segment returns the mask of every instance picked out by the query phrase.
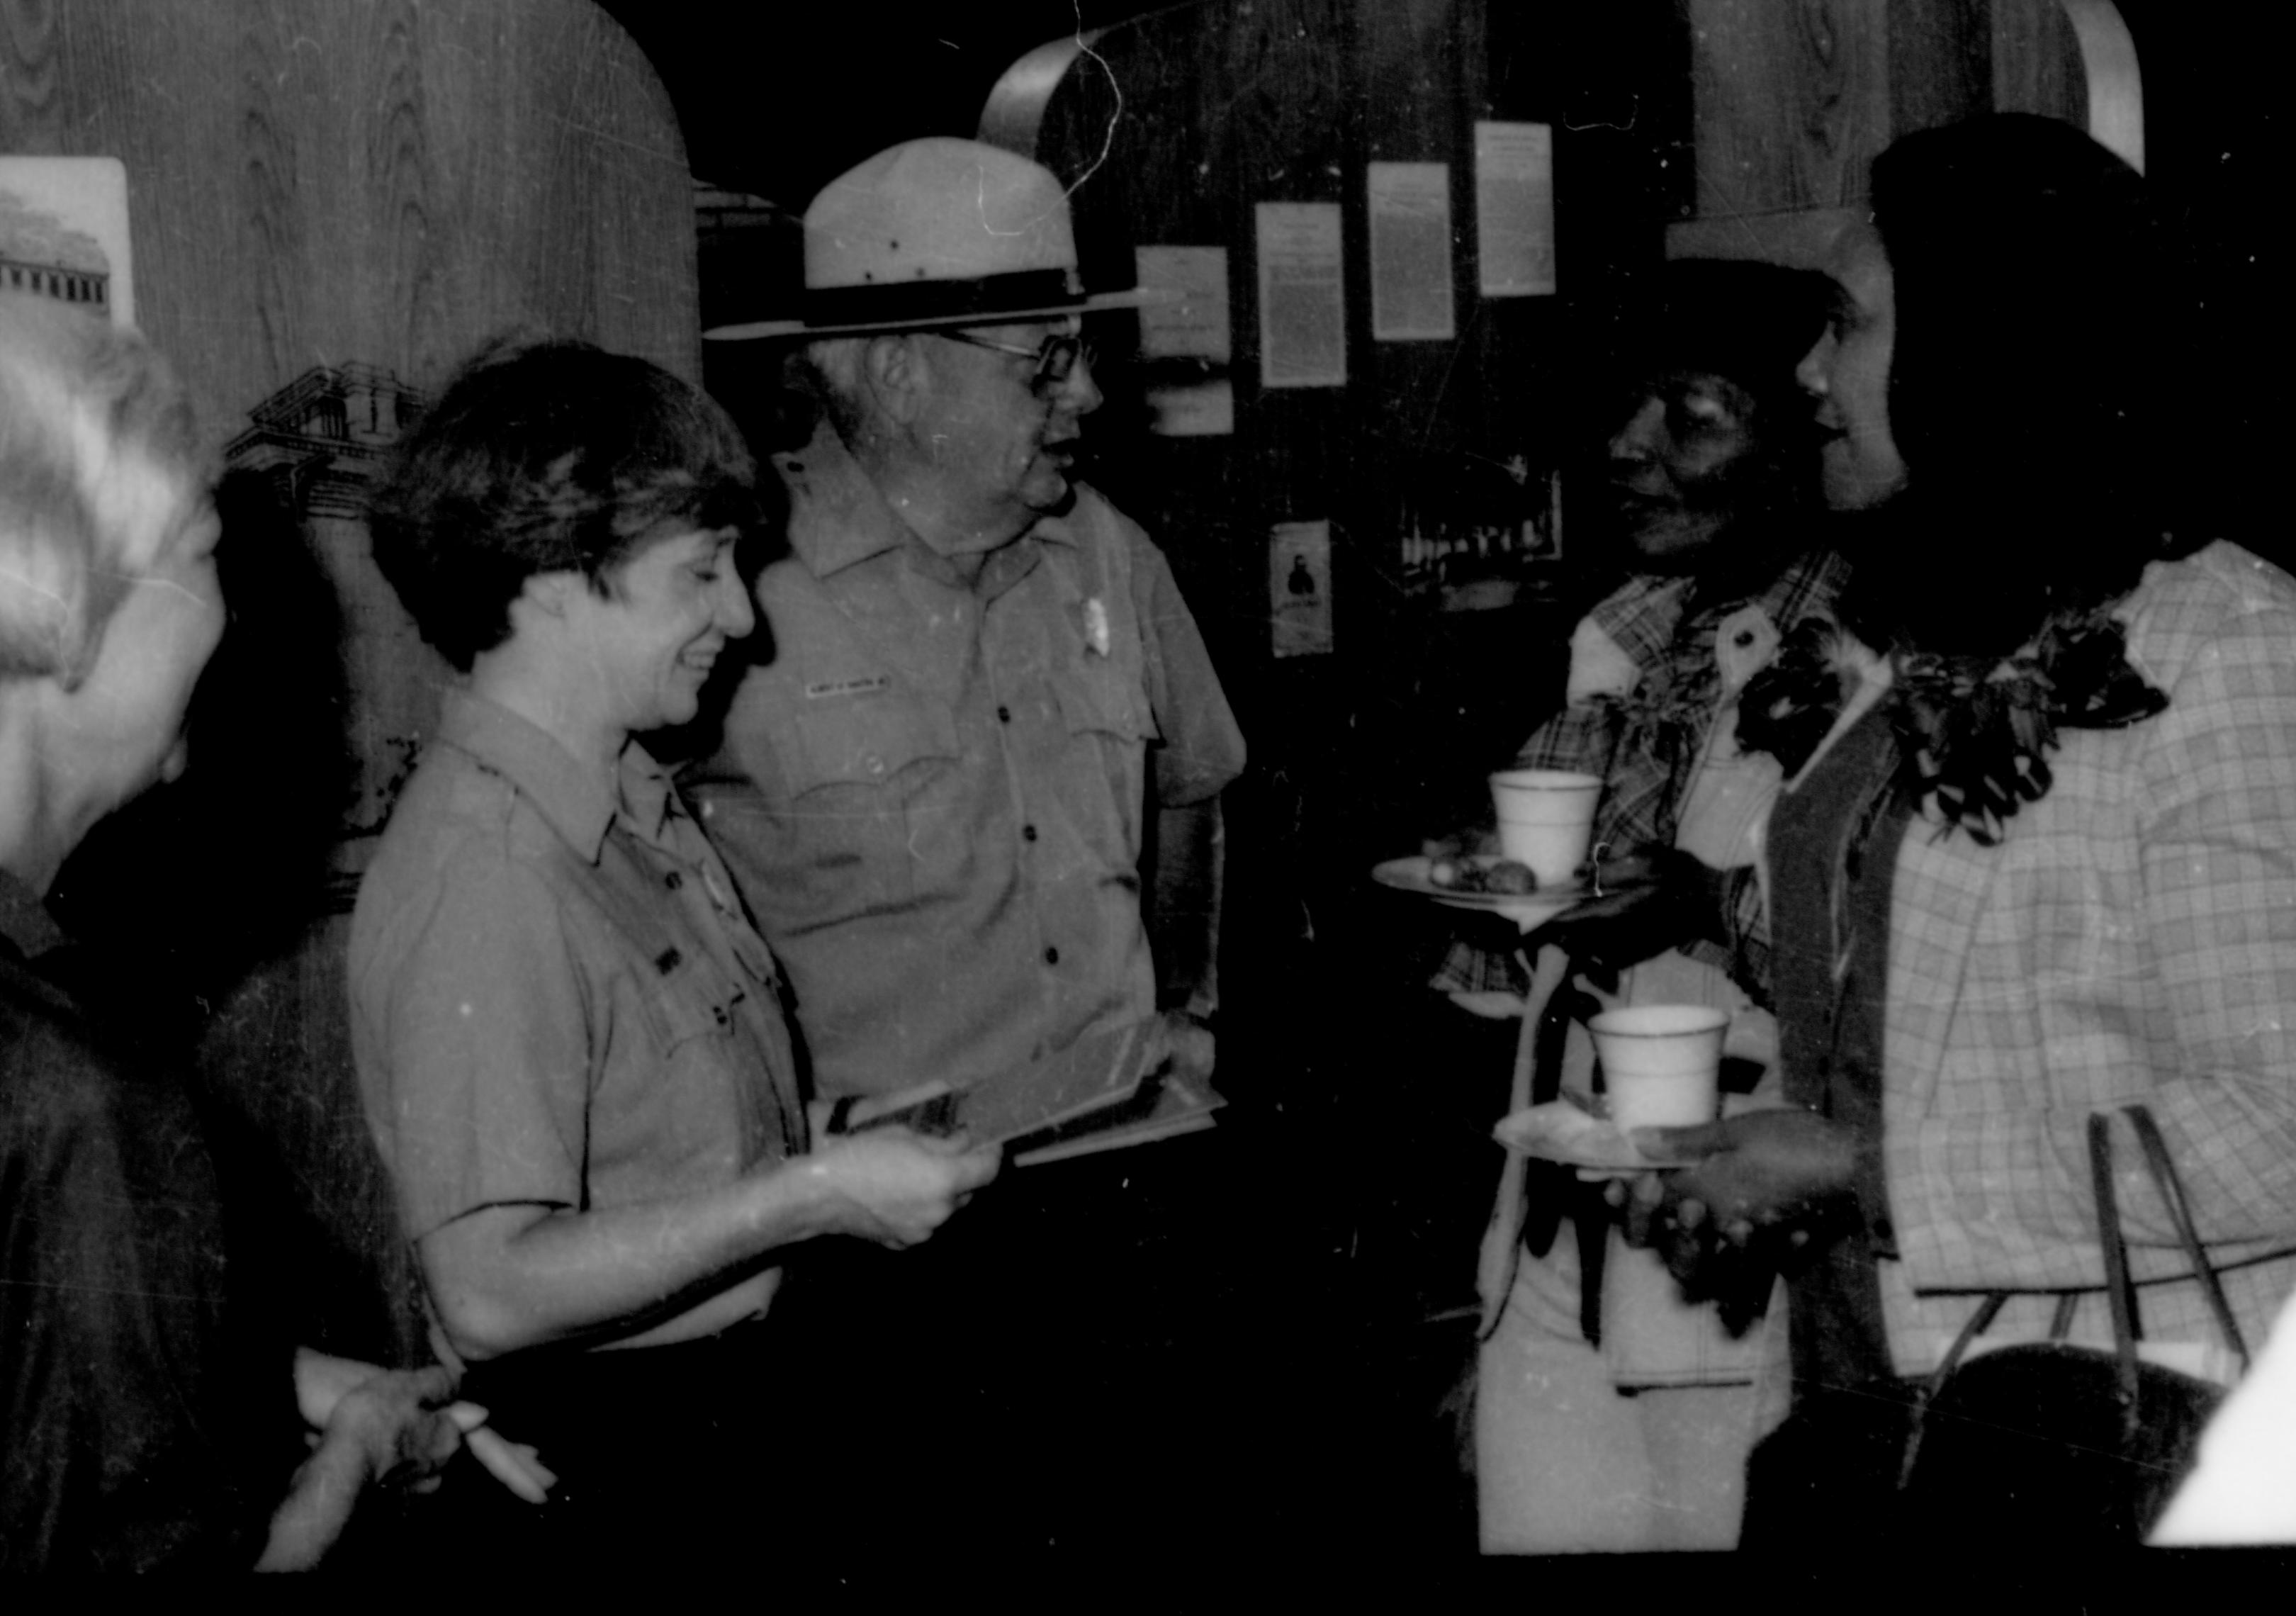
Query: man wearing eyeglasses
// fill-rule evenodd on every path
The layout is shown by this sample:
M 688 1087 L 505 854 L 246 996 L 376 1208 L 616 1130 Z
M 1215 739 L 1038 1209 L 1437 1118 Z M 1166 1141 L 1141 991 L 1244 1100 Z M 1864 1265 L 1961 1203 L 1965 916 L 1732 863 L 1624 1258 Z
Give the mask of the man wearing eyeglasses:
M 722 330 L 714 338 L 801 341 L 789 382 L 819 404 L 811 441 L 777 461 L 791 496 L 789 558 L 767 568 L 756 586 L 771 660 L 744 675 L 726 719 L 724 746 L 693 783 L 712 836 L 785 968 L 818 1095 L 826 1100 L 884 1095 L 932 1080 L 968 1087 L 1052 1054 L 1084 1036 L 1158 1016 L 1177 1051 L 1209 1075 L 1213 1041 L 1217 793 L 1242 770 L 1244 744 L 1168 562 L 1142 530 L 1070 473 L 1084 417 L 1100 405 L 1082 316 L 1144 301 L 1138 292 L 1086 293 L 1078 274 L 1065 197 L 1054 176 L 1013 153 L 962 140 L 925 139 L 886 151 L 825 187 L 806 214 L 807 288 L 800 317 Z M 841 1325 L 931 1380 L 903 1409 L 947 1416 L 961 1405 L 987 1423 L 955 1446 L 978 1456 L 986 1446 L 1013 1456 L 1013 1482 L 1041 1488 L 1032 1508 L 1009 1509 L 1005 1489 L 980 1489 L 1000 1524 L 1033 1531 L 1062 1488 L 1089 1498 L 1100 1480 L 1037 1449 L 1034 1484 L 1012 1433 L 1076 1424 L 1076 1399 L 1108 1396 L 1062 1380 L 1061 1365 L 1106 1359 L 1110 1334 L 1151 1334 L 1086 1292 L 1146 1293 L 1119 1231 L 1150 1227 L 1138 1163 L 1101 1174 L 1099 1167 L 1175 1146 L 1045 1168 L 927 1270 L 854 1276 L 836 1287 L 840 1312 L 870 1315 L 870 1325 Z M 1155 836 L 1159 933 L 1155 958 L 1142 915 L 1143 851 Z M 1144 1456 L 1096 1415 L 1091 1464 L 1101 1451 Z
M 807 213 L 807 291 L 801 318 L 711 332 L 712 337 L 803 339 L 789 373 L 821 406 L 812 441 L 777 461 L 791 495 L 791 558 L 767 569 L 757 586 L 773 660 L 748 673 L 731 705 L 722 752 L 697 783 L 712 830 L 790 976 L 820 1096 L 878 1095 L 937 1079 L 964 1087 L 1028 1065 L 1088 1032 L 1155 1015 L 1161 962 L 1167 1005 L 1200 1021 L 1214 1010 L 1210 947 L 1198 935 L 1152 963 L 1140 911 L 1141 862 L 1152 811 L 1192 810 L 1201 832 L 1215 795 L 1243 766 L 1243 745 L 1198 632 L 1161 554 L 1139 529 L 1069 474 L 1083 418 L 1102 403 L 1080 329 L 1085 312 L 1137 304 L 1139 292 L 1086 293 L 1059 182 L 1027 159 L 972 142 L 927 138 L 892 148 L 826 186 Z M 1218 907 L 1209 890 L 1182 906 L 1206 931 Z M 1210 1037 L 1191 1025 L 1179 1040 L 1208 1069 Z

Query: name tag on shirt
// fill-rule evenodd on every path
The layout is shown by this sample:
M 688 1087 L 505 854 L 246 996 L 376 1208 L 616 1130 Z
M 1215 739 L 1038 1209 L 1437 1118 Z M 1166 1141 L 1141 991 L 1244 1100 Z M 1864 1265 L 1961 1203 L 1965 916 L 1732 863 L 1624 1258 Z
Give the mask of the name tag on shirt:
M 890 689 L 891 683 L 890 676 L 876 675 L 865 677 L 809 683 L 803 687 L 805 697 L 809 700 L 863 694 Z

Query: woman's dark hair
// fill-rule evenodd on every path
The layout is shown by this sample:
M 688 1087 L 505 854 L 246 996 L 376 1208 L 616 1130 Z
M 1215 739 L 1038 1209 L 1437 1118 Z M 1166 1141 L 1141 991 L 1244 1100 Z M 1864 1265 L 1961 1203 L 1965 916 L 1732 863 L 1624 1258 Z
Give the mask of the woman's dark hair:
M 1983 557 L 1988 578 L 1952 580 L 1967 606 L 1996 620 L 1978 637 L 1997 640 L 2029 631 L 2050 608 L 2104 603 L 2133 587 L 2147 561 L 2196 545 L 2201 535 L 2175 534 L 2166 496 L 2182 469 L 2174 435 L 2190 398 L 2177 379 L 2186 321 L 2180 283 L 2142 177 L 2073 126 L 2025 114 L 1994 114 L 1904 136 L 1877 158 L 1873 173 L 1873 214 L 1893 273 L 1896 320 L 1889 396 L 1892 435 L 1908 469 L 1906 493 L 1893 503 L 1890 546 L 1906 570 L 1948 570 L 1935 546 L 1956 558 Z
M 578 571 L 605 595 L 613 572 L 668 525 L 753 529 L 763 522 L 755 463 L 737 426 L 706 394 L 649 362 L 576 341 L 497 342 L 467 363 L 401 446 L 393 473 L 371 504 L 373 556 L 426 638 L 459 669 L 509 637 L 509 607 L 531 575 Z

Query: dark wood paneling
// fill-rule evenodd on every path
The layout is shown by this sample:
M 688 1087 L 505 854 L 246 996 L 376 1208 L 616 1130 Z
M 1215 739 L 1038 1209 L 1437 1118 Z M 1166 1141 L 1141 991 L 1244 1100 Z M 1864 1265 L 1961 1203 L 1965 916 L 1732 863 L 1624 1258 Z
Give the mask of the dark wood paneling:
M 521 324 L 578 333 L 699 375 L 690 187 L 675 118 L 642 55 L 587 0 L 74 0 L 68 5 L 0 3 L 0 148 L 14 153 L 119 156 L 128 168 L 141 324 L 185 372 L 218 441 L 250 407 L 314 365 L 357 360 L 390 368 L 419 387 L 431 385 L 482 336 Z
M 1542 497 L 1548 475 L 1595 434 L 1583 406 L 1627 285 L 1660 261 L 1663 226 L 1692 201 L 1687 48 L 1669 0 L 1623 0 L 1592 7 L 1492 5 L 1486 0 L 1256 0 L 1175 10 L 1105 31 L 1077 59 L 1036 122 L 1035 154 L 1068 181 L 1088 275 L 1128 279 L 1136 243 L 1218 245 L 1230 254 L 1236 431 L 1229 438 L 1157 438 L 1147 431 L 1137 373 L 1107 373 L 1108 404 L 1087 426 L 1088 477 L 1145 526 L 1170 554 L 1250 740 L 1256 768 L 1231 795 L 1228 1001 L 1250 1014 L 1272 1014 L 1299 973 L 1330 970 L 1337 955 L 1294 947 L 1305 933 L 1328 940 L 1394 918 L 1365 892 L 1367 866 L 1477 806 L 1483 770 L 1507 757 L 1556 696 L 1575 574 L 1550 570 L 1547 592 L 1501 611 L 1448 611 L 1399 566 L 1404 515 L 1518 522 Z M 1334 201 L 1342 209 L 1349 377 L 1345 388 L 1261 390 L 1253 208 L 1263 201 Z M 1454 340 L 1372 340 L 1365 166 L 1379 160 L 1445 162 L 1452 170 Z M 1472 125 L 1485 118 L 1554 127 L 1561 296 L 1484 300 L 1476 288 Z M 1322 518 L 1332 523 L 1336 655 L 1278 660 L 1269 655 L 1267 536 L 1272 522 Z
M 1688 0 L 1697 128 L 1697 215 L 1704 219 L 1841 206 L 1862 195 L 1867 166 L 1889 138 L 1891 101 L 1887 0 Z
M 1990 0 L 1888 0 L 1887 21 L 1891 135 L 1956 121 L 1992 109 L 1993 73 Z
M 2056 0 L 1686 0 L 1693 62 L 1698 196 L 1696 214 L 1669 230 L 1669 256 L 1755 258 L 1805 265 L 1819 264 L 1833 234 L 1865 202 L 1871 160 L 1899 135 L 1996 109 L 2034 111 L 2087 127 L 2087 90 L 2077 39 Z

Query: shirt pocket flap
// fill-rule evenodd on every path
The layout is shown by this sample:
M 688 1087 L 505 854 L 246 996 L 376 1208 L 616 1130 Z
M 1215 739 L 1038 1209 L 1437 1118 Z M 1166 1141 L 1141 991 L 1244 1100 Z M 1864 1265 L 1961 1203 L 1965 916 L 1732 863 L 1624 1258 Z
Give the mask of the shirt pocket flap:
M 1072 677 L 1056 682 L 1055 689 L 1064 724 L 1072 734 L 1096 733 L 1116 735 L 1130 742 L 1152 742 L 1160 738 L 1148 695 L 1137 678 L 1129 677 L 1110 660 L 1087 658 Z
M 887 694 L 826 701 L 797 708 L 794 729 L 800 742 L 792 765 L 791 794 L 831 784 L 881 784 L 889 782 L 911 765 L 925 759 L 956 758 L 959 749 L 955 717 L 946 705 Z
M 652 961 L 653 972 L 642 997 L 652 1032 L 664 1055 L 672 1055 L 697 1038 L 729 1038 L 733 1034 L 734 1014 L 746 992 L 705 956 L 672 946 Z

